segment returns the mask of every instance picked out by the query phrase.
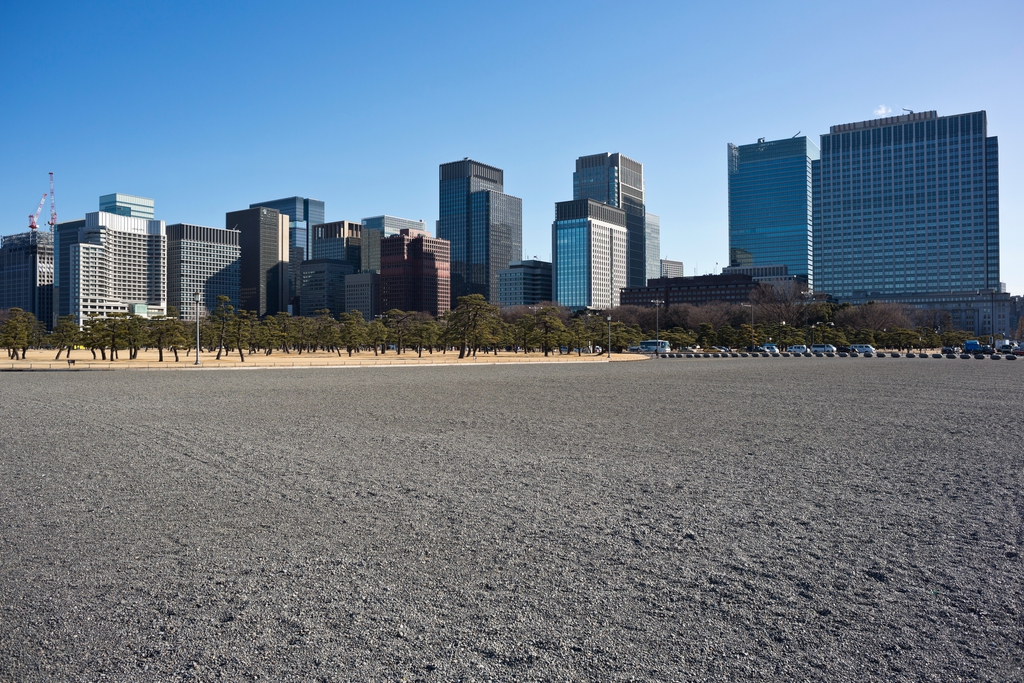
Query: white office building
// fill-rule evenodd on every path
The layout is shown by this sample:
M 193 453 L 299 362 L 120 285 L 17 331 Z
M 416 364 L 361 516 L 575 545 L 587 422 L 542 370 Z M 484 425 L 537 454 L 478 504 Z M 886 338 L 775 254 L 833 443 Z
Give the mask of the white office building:
M 105 318 L 112 313 L 129 313 L 149 317 L 166 314 L 166 269 L 167 253 L 165 222 L 101 212 L 88 213 L 84 220 L 74 221 L 58 226 L 56 253 L 58 260 L 67 262 L 58 264 L 59 287 L 68 289 L 62 301 L 61 315 L 72 314 L 80 325 L 92 313 Z

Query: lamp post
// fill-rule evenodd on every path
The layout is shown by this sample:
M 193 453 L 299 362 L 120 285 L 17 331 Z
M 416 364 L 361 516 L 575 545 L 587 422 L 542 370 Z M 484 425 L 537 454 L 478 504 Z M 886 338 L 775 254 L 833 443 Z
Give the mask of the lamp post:
M 607 356 L 610 361 L 611 355 L 611 322 L 612 318 L 609 314 L 606 318 L 608 329 L 608 341 Z
M 834 327 L 834 323 L 830 322 L 825 322 L 817 322 L 811 327 L 812 335 L 812 347 L 813 345 L 813 334 L 817 327 L 823 325 L 830 326 Z M 822 333 L 822 344 L 824 344 L 824 330 Z
M 651 300 L 651 303 L 656 307 L 656 328 L 655 343 L 656 341 L 655 352 L 656 356 L 660 354 L 660 322 L 659 317 L 660 307 L 662 302 L 659 300 Z
M 194 365 L 196 366 L 200 366 L 200 324 L 199 307 L 201 299 L 200 291 L 195 291 L 193 295 L 193 299 L 195 306 L 196 332 L 196 357 Z

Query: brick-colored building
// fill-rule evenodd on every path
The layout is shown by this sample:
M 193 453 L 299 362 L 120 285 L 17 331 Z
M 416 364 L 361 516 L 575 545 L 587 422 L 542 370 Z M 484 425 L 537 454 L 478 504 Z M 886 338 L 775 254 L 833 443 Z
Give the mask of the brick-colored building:
M 436 316 L 448 311 L 450 307 L 450 243 L 446 240 L 434 238 L 402 228 L 398 234 L 381 240 L 381 311 L 396 309 L 407 311 L 421 311 Z

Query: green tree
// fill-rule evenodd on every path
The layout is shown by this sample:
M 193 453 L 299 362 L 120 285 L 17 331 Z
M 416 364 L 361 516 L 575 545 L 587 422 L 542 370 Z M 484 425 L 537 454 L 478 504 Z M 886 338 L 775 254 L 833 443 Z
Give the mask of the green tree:
M 129 352 L 129 360 L 136 360 L 139 349 L 148 343 L 148 321 L 138 315 L 132 314 L 126 314 L 123 319 L 122 327 L 124 342 Z
M 239 310 L 234 316 L 230 336 L 231 342 L 237 349 L 241 362 L 245 362 L 244 350 L 248 347 L 252 340 L 253 334 L 253 324 L 256 317 L 248 311 L 244 310 Z
M 559 348 L 566 338 L 567 330 L 559 315 L 559 309 L 553 306 L 545 306 L 535 313 L 536 327 L 544 355 L 548 356 L 551 351 Z
M 233 306 L 230 302 L 230 297 L 223 295 L 217 295 L 216 306 L 209 316 L 209 320 L 215 335 L 214 342 L 217 347 L 217 351 L 216 360 L 220 360 L 223 353 L 226 353 L 227 349 L 226 345 L 228 339 L 229 329 L 235 316 L 235 310 Z
M 961 330 L 950 330 L 941 334 L 941 339 L 942 345 L 955 348 L 962 348 L 965 342 L 973 336 L 969 333 Z
M 490 305 L 481 294 L 472 294 L 458 298 L 458 304 L 455 310 L 448 317 L 449 330 L 460 343 L 460 351 L 459 358 L 464 358 L 471 347 L 474 353 L 478 347 L 489 334 L 495 321 L 500 319 L 498 306 Z
M 698 334 L 696 340 L 700 347 L 705 349 L 714 346 L 719 342 L 712 323 L 700 323 Z
M 126 348 L 124 341 L 124 335 L 125 319 L 128 313 L 110 313 L 107 317 L 106 324 L 103 329 L 106 334 L 106 342 L 110 351 L 110 360 L 113 361 L 119 358 L 118 350 Z
M 411 311 L 408 312 L 397 309 L 391 309 L 384 314 L 383 321 L 389 330 L 389 336 L 396 341 L 396 349 L 398 354 L 402 353 L 404 346 L 404 340 L 415 321 L 416 313 Z
M 57 350 L 55 360 L 59 360 L 62 353 L 66 348 L 68 359 L 75 345 L 78 344 L 81 335 L 77 324 L 73 315 L 69 315 L 60 317 L 53 331 L 50 336 L 50 342 Z
M 357 311 L 339 314 L 338 318 L 340 323 L 340 344 L 345 347 L 348 354 L 351 357 L 354 351 L 358 350 L 366 343 L 368 331 L 366 323 L 361 312 Z
M 18 360 L 20 351 L 20 358 L 25 359 L 27 350 L 31 341 L 35 324 L 34 314 L 17 307 L 8 310 L 6 318 L 0 326 L 0 342 L 8 351 L 9 359 Z
M 105 349 L 105 345 L 107 337 L 107 327 L 108 321 L 100 316 L 96 313 L 89 313 L 83 323 L 82 335 L 80 341 L 85 346 L 91 351 L 93 360 L 96 360 L 96 351 L 99 350 L 101 355 L 101 360 L 107 360 Z
M 379 352 L 386 353 L 386 342 L 388 338 L 389 330 L 380 319 L 376 319 L 367 325 L 367 330 L 366 339 L 373 345 L 375 357 Z

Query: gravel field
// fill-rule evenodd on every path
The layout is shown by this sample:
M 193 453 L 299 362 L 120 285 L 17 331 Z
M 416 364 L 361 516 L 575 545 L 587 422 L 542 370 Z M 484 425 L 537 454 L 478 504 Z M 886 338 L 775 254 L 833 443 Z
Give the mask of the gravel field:
M 904 359 L 762 358 L 601 364 L 247 371 L 3 373 L 0 379 L 0 681 L 720 681 L 725 680 L 1024 681 L 1024 363 Z

